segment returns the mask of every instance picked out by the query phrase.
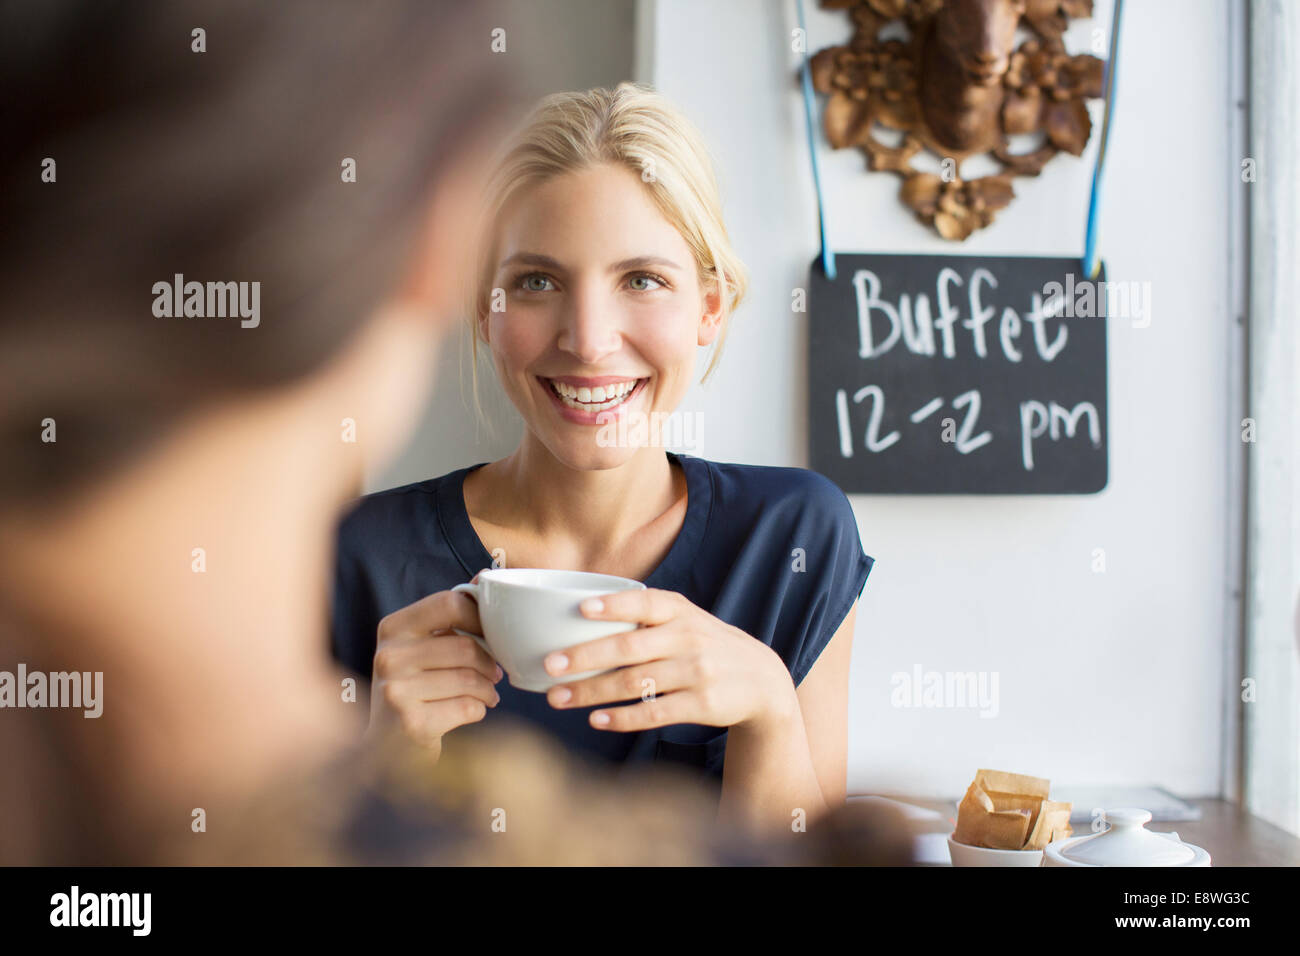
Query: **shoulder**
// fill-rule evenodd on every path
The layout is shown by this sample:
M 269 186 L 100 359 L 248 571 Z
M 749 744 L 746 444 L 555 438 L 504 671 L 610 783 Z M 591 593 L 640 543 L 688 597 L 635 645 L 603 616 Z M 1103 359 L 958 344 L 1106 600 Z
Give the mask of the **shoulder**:
M 338 529 L 339 546 L 342 551 L 363 550 L 367 542 L 381 539 L 390 542 L 423 533 L 429 522 L 438 520 L 438 496 L 454 484 L 457 489 L 466 469 L 460 469 L 441 476 L 364 495 L 350 504 L 340 518 Z
M 767 517 L 800 524 L 815 523 L 824 526 L 842 525 L 846 522 L 856 527 L 856 520 L 846 495 L 834 482 L 819 473 L 804 468 L 719 462 L 697 459 L 706 466 L 713 478 L 715 506 L 727 512 L 752 511 Z

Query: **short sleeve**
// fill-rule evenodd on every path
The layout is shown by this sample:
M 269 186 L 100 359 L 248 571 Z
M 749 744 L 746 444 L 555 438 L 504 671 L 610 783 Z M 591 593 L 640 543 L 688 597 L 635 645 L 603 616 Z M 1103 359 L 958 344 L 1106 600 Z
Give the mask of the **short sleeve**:
M 807 587 L 803 629 L 787 661 L 796 687 L 800 684 L 831 640 L 862 592 L 874 562 L 863 550 L 856 517 L 847 498 L 840 488 L 824 476 L 809 471 L 806 502 L 796 535 L 804 550 Z

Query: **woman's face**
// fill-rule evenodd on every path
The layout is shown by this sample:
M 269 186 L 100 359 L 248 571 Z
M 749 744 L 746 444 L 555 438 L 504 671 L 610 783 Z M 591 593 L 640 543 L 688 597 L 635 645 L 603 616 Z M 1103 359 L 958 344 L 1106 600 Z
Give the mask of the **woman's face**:
M 696 262 L 684 238 L 659 212 L 638 175 L 622 165 L 606 164 L 555 177 L 514 197 L 500 218 L 497 268 L 492 283 L 504 311 L 488 311 L 484 329 L 500 379 L 533 434 L 564 464 L 581 469 L 607 469 L 625 462 L 650 433 L 657 413 L 660 422 L 676 408 L 690 385 L 699 346 L 710 344 L 718 332 L 721 297 L 702 289 Z

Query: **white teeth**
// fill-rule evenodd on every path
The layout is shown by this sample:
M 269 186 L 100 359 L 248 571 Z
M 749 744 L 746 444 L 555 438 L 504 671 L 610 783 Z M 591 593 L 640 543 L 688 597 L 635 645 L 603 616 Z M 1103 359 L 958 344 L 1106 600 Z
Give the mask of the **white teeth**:
M 565 405 L 587 411 L 599 411 L 614 407 L 622 403 L 635 389 L 639 380 L 630 380 L 605 386 L 598 386 L 594 388 L 570 386 L 550 379 L 549 385 Z

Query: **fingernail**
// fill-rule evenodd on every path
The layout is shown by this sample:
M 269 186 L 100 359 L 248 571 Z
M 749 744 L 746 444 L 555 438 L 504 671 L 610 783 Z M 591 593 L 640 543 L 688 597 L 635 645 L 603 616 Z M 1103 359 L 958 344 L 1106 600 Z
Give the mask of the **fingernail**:
M 495 670 L 495 674 L 494 681 L 499 681 L 503 677 L 504 673 L 500 665 L 496 665 Z
M 599 712 L 592 715 L 592 723 L 598 726 L 603 726 L 609 724 L 610 718 L 608 714 L 604 712 Z
M 548 657 L 545 662 L 547 670 L 553 674 L 561 673 L 568 667 L 569 661 L 566 655 L 560 654 L 553 654 Z
M 553 696 L 553 701 L 558 704 L 563 704 L 568 702 L 572 697 L 572 693 L 570 689 L 565 687 L 555 689 Z
M 499 694 L 495 694 L 495 699 L 493 705 L 494 707 L 499 704 L 501 699 Z
M 598 598 L 589 598 L 581 602 L 580 609 L 583 613 L 595 614 L 603 612 L 603 601 Z

